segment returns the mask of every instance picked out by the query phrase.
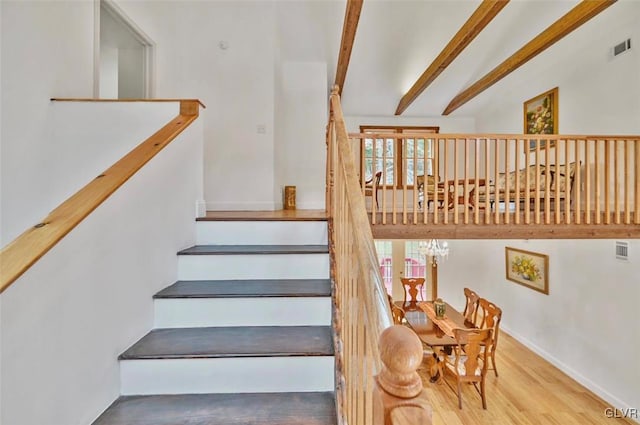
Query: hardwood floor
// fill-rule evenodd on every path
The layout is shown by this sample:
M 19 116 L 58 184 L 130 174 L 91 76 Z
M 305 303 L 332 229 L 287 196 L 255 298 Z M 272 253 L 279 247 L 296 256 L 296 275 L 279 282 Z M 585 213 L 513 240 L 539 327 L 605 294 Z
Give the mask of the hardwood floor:
M 425 389 L 431 401 L 433 411 L 434 425 L 594 425 L 602 424 L 619 425 L 637 425 L 637 423 L 627 419 L 619 418 L 611 419 L 605 416 L 605 410 L 611 406 L 504 332 L 501 332 L 499 346 L 495 356 L 500 377 L 496 378 L 491 369 L 486 380 L 487 410 L 483 410 L 480 397 L 472 385 L 463 385 L 463 410 L 458 409 L 456 393 L 446 384 L 433 384 L 428 381 L 425 363 L 419 371 L 423 379 Z M 450 374 L 445 374 L 447 381 L 455 388 L 455 381 Z

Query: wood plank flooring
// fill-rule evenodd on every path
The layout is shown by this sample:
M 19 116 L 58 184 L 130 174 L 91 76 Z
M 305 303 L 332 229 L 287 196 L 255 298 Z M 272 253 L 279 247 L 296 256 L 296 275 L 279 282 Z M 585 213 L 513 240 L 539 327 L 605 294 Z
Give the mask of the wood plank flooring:
M 299 210 L 256 211 L 207 211 L 206 216 L 197 218 L 197 221 L 245 221 L 249 220 L 254 221 L 323 221 L 327 220 L 326 210 Z
M 429 383 L 425 362 L 419 372 L 423 378 L 424 386 L 433 408 L 433 425 L 637 425 L 637 423 L 623 418 L 610 419 L 605 416 L 605 409 L 611 406 L 504 332 L 501 332 L 496 358 L 499 375 L 497 379 L 491 369 L 486 380 L 487 410 L 483 410 L 480 397 L 472 385 L 463 384 L 463 409 L 459 411 L 456 393 L 445 383 L 439 384 Z M 447 381 L 455 388 L 455 380 L 451 374 L 445 374 Z
M 134 396 L 121 397 L 101 416 L 92 425 L 268 425 L 336 425 L 336 417 L 333 393 L 268 393 L 252 394 L 198 394 L 176 395 Z

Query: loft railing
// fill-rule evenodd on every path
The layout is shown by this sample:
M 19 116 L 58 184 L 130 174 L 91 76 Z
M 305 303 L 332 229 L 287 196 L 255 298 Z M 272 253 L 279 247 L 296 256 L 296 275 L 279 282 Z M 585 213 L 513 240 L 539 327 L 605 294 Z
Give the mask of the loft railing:
M 334 283 L 334 317 L 336 364 L 336 396 L 339 421 L 344 424 L 431 424 L 431 411 L 423 393 L 420 378 L 415 371 L 422 361 L 422 346 L 415 334 L 401 326 L 392 326 L 389 301 L 381 277 L 371 230 L 358 178 L 356 164 L 346 130 L 337 89 L 333 90 L 330 101 L 330 117 L 327 132 L 327 209 L 330 219 L 332 266 L 332 276 Z
M 640 225 L 640 136 L 501 135 L 497 134 L 437 135 L 427 137 L 424 133 L 351 133 L 352 144 L 361 149 L 360 178 L 361 191 L 366 194 L 371 224 L 505 224 L 566 225 L 597 224 Z M 376 184 L 375 173 L 380 173 L 380 183 Z
M 199 115 L 199 108 L 204 106 L 198 99 L 184 100 L 175 99 L 141 100 L 118 100 L 128 102 L 136 101 L 155 102 L 180 102 L 180 113 L 154 134 L 135 148 L 61 204 L 39 223 L 28 229 L 0 251 L 0 294 L 6 289 L 53 247 L 131 177 L 189 126 Z M 56 101 L 113 102 L 117 100 L 85 99 L 51 99 Z

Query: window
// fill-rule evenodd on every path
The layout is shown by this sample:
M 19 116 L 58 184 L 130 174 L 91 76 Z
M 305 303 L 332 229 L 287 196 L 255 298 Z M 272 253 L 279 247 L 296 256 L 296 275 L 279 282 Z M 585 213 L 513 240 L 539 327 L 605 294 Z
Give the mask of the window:
M 405 277 L 410 278 L 414 277 L 418 278 L 422 278 L 426 277 L 425 264 L 426 259 L 424 255 L 420 254 L 419 249 L 419 245 L 420 241 L 405 241 Z
M 414 139 L 372 138 L 366 138 L 361 141 L 361 151 L 360 155 L 361 173 L 365 176 L 365 180 L 369 180 L 375 172 L 384 170 L 383 175 L 383 184 L 400 188 L 404 185 L 412 186 L 416 175 L 433 175 L 434 162 L 433 145 L 433 140 L 427 137 Z M 380 134 L 389 133 L 418 133 L 433 134 L 439 131 L 439 127 L 412 127 L 360 126 L 360 133 Z
M 383 278 L 383 282 L 386 288 L 388 294 L 392 294 L 392 284 L 393 280 L 392 267 L 392 241 L 381 241 L 377 240 L 374 241 L 378 257 L 380 264 L 380 271 Z
M 429 278 L 426 274 L 427 270 L 425 256 L 420 254 L 419 249 L 418 250 L 420 241 L 414 240 L 407 241 L 401 240 L 374 240 L 375 245 L 379 261 L 380 270 L 386 290 L 389 294 L 393 294 L 395 299 L 399 300 L 403 300 L 403 288 L 400 283 L 401 278 L 406 277 Z M 420 295 L 420 299 L 426 300 L 430 293 L 425 284 Z M 396 286 L 395 293 L 393 293 L 393 282 L 396 281 Z

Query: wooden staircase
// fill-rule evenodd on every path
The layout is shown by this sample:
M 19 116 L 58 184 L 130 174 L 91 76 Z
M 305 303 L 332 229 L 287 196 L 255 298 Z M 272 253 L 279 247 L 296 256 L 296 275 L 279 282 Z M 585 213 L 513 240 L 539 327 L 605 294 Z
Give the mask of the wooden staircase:
M 154 329 L 120 355 L 121 395 L 93 424 L 103 425 L 321 424 L 337 424 L 334 397 L 334 356 L 331 325 L 331 292 L 326 220 L 266 219 L 255 220 L 245 215 L 241 220 L 234 215 L 217 214 L 213 217 L 197 221 L 197 245 L 179 252 L 178 281 L 154 296 Z

